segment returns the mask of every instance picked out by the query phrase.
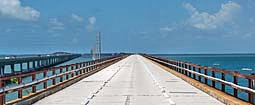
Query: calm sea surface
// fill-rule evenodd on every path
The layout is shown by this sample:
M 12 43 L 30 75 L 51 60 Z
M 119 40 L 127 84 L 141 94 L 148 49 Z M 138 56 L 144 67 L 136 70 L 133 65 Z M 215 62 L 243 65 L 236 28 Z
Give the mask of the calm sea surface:
M 195 64 L 199 64 L 205 66 L 220 68 L 226 69 L 232 71 L 236 71 L 243 74 L 248 74 L 255 73 L 255 54 L 155 54 L 152 56 L 157 56 L 169 59 L 178 60 L 188 62 Z M 238 78 L 238 83 L 239 85 L 247 87 L 248 85 L 248 80 L 246 79 Z M 247 101 L 248 97 L 248 94 L 240 91 L 238 91 L 238 96 L 239 98 Z M 228 86 L 226 86 L 226 92 L 230 94 L 233 94 L 233 88 Z M 229 75 L 226 75 L 226 80 L 232 82 L 233 82 L 233 76 Z M 218 83 L 216 83 L 216 88 L 221 89 L 221 85 Z M 216 73 L 216 78 L 220 78 L 221 76 L 221 74 L 220 73 Z M 211 81 L 208 81 L 209 85 L 211 85 Z M 210 71 L 207 75 L 211 75 Z M 203 78 L 202 81 L 204 82 Z
M 237 71 L 241 73 L 249 74 L 251 73 L 255 73 L 255 54 L 168 54 L 170 55 L 164 54 L 158 55 L 156 54 L 155 56 L 163 57 L 166 58 L 171 59 L 184 61 L 202 65 L 207 66 L 221 68 L 227 69 L 233 71 Z M 249 68 L 251 70 L 241 70 L 245 68 Z

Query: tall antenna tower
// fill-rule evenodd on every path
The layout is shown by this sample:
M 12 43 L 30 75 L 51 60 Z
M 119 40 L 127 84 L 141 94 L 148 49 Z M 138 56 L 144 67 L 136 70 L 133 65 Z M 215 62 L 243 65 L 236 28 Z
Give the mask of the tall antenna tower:
M 98 35 L 98 59 L 102 58 L 101 57 L 101 32 L 99 32 Z
M 94 48 L 92 49 L 91 50 L 92 59 L 94 60 L 102 58 L 101 57 L 101 34 L 99 31 L 96 37 L 96 44 Z

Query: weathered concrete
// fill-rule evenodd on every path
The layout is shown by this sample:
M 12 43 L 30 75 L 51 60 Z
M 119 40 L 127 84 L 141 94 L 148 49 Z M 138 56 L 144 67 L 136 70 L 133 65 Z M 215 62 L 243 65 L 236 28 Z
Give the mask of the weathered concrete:
M 222 105 L 222 103 L 205 93 L 189 84 L 155 64 L 139 55 L 133 55 L 119 62 L 108 67 L 103 70 L 72 85 L 62 90 L 39 101 L 34 104 L 35 105 L 94 105 L 175 105 Z

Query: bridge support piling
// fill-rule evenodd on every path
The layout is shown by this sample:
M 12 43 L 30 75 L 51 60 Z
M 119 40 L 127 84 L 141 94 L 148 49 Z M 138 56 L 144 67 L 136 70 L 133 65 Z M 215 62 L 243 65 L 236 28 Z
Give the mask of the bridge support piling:
M 30 67 L 30 62 L 27 62 L 27 71 L 29 71 Z
M 23 63 L 20 63 L 20 72 L 22 72 L 23 68 Z
M 15 73 L 15 71 L 14 64 L 12 64 L 10 65 L 11 71 L 11 73 Z
M 35 61 L 31 61 L 33 62 L 33 69 L 37 68 L 36 67 L 35 63 L 36 65 Z
M 4 75 L 4 66 L 2 65 L 0 65 L 0 76 L 3 75 Z

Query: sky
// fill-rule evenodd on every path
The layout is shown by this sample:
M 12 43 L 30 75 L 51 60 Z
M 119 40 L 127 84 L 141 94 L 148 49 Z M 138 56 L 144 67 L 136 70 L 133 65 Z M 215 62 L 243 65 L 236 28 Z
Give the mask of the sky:
M 51 53 L 61 51 L 76 53 L 89 53 L 91 49 L 95 46 L 97 33 L 101 31 L 102 43 L 102 52 L 122 52 L 145 53 L 183 54 L 198 53 L 255 53 L 255 12 L 255 0 L 71 0 L 0 0 L 0 54 L 22 54 L 45 53 Z

